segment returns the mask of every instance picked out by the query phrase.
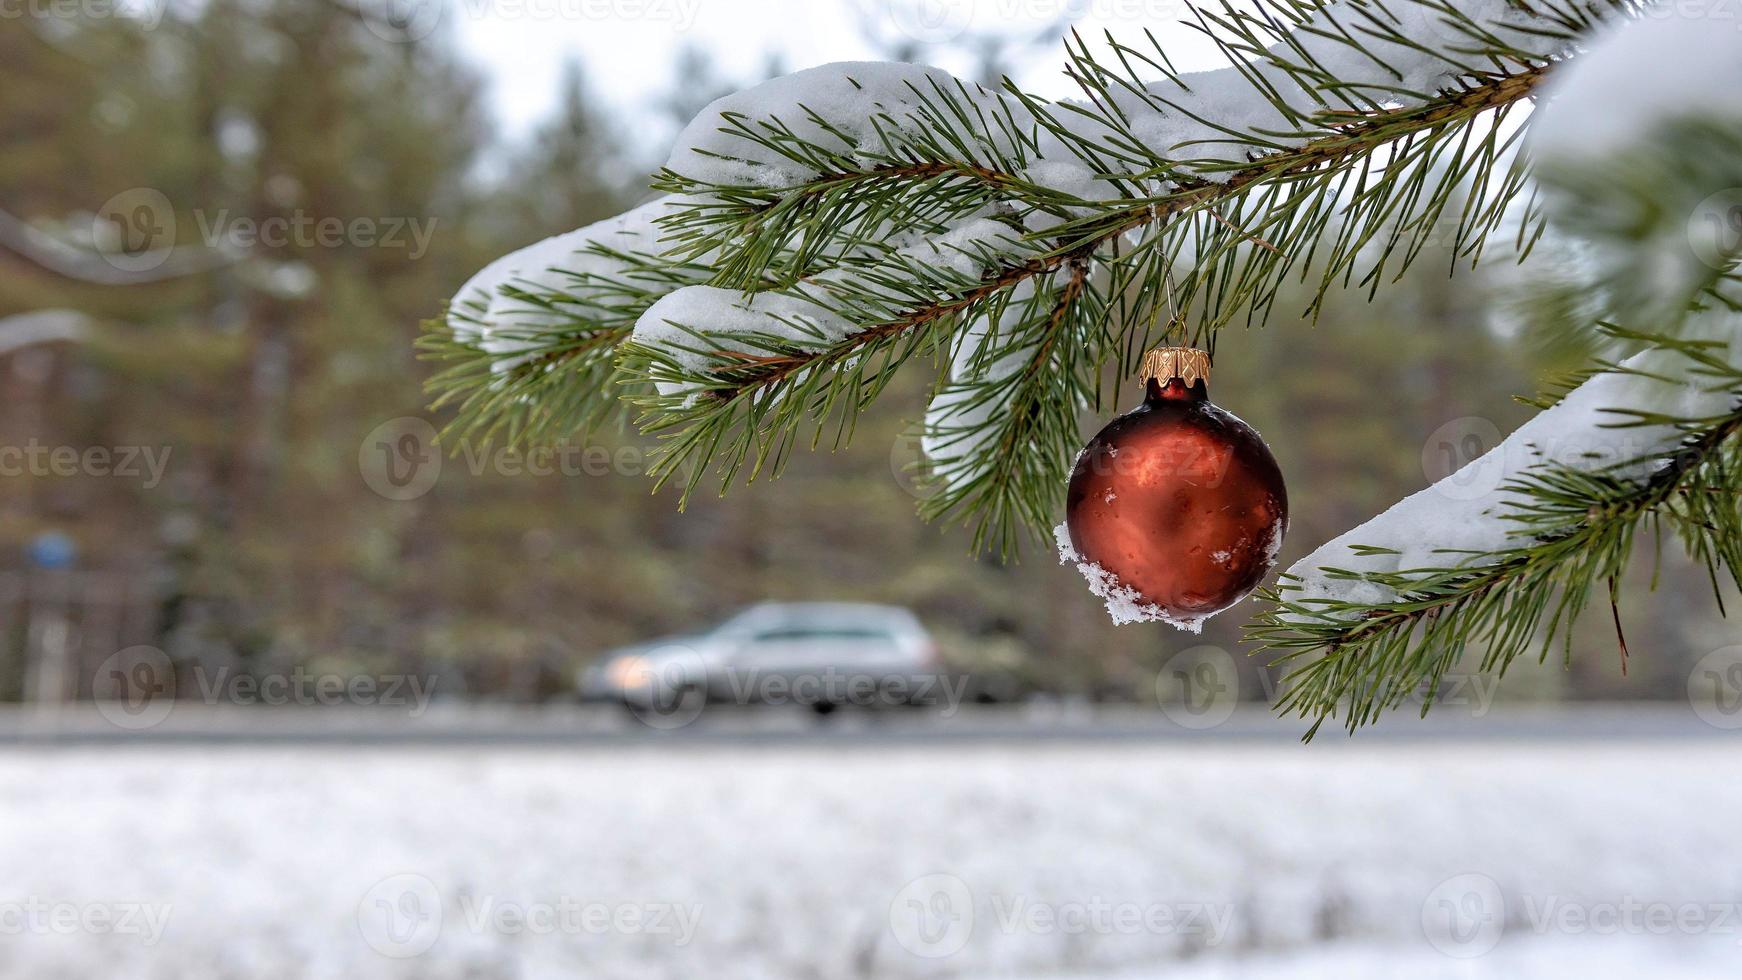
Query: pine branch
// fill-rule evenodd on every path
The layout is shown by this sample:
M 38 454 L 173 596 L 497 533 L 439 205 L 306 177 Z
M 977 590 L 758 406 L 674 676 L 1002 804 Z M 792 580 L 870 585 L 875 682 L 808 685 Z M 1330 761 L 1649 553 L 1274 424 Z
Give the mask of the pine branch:
M 664 447 L 653 472 L 661 483 L 682 472 L 686 499 L 716 462 L 723 483 L 778 471 L 806 427 L 813 448 L 832 430 L 834 445 L 848 441 L 854 418 L 911 357 L 959 353 L 984 328 L 1005 348 L 956 366 L 935 399 L 927 445 L 940 451 L 941 492 L 922 506 L 926 515 L 957 514 L 975 526 L 975 542 L 1011 550 L 1020 523 L 1043 535 L 1059 498 L 1075 413 L 1101 396 L 1097 373 L 1129 367 L 1165 306 L 1194 310 L 1192 341 L 1213 349 L 1215 332 L 1237 316 L 1264 321 L 1290 275 L 1323 270 L 1309 314 L 1337 281 L 1376 290 L 1426 251 L 1455 203 L 1456 253 L 1474 262 L 1526 185 L 1505 113 L 1530 98 L 1596 18 L 1627 8 L 1623 0 L 1549 0 L 1529 9 L 1505 7 L 1488 23 L 1443 0 L 1353 0 L 1327 5 L 1265 0 L 1193 11 L 1232 64 L 1226 71 L 1179 76 L 1151 37 L 1149 51 L 1108 39 L 1117 63 L 1100 63 L 1077 37 L 1067 70 L 1084 94 L 1081 103 L 1045 103 L 1012 87 L 993 93 L 932 70 L 885 66 L 813 69 L 717 104 L 686 132 L 656 184 L 668 197 L 582 239 L 568 285 L 559 282 L 564 263 L 496 289 L 477 309 L 458 304 L 447 320 L 453 340 L 431 339 L 428 350 L 450 362 L 433 386 L 460 409 L 460 431 L 535 439 L 610 416 L 603 404 L 625 393 Z M 1046 368 L 1011 379 L 982 372 L 986 362 L 1036 350 Z M 638 235 L 641 247 L 615 255 L 604 234 Z M 1439 41 L 1427 42 L 1425 16 L 1437 18 Z
M 1060 241 L 1046 256 L 1002 269 L 968 291 L 906 314 L 899 320 L 866 328 L 845 343 L 872 343 L 891 332 L 901 332 L 961 311 L 991 294 L 1040 275 L 1051 274 L 1067 262 L 1091 256 L 1124 234 L 1162 223 L 1174 217 L 1211 209 L 1217 202 L 1237 197 L 1252 187 L 1283 178 L 1327 171 L 1346 171 L 1390 142 L 1457 120 L 1466 120 L 1485 111 L 1511 105 L 1531 95 L 1549 73 L 1548 64 L 1510 75 L 1497 76 L 1435 104 L 1383 112 L 1345 126 L 1336 133 L 1294 150 L 1280 151 L 1234 172 L 1224 184 L 1196 181 L 1175 192 L 1118 207 L 1051 232 Z M 745 388 L 777 381 L 787 372 L 838 353 L 818 352 L 794 357 L 770 368 L 766 375 L 754 373 L 739 380 Z M 1234 238 L 1243 241 L 1254 234 L 1229 225 Z
M 1076 258 L 1062 271 L 1063 285 L 1041 287 L 1016 317 L 1017 326 L 998 325 L 965 342 L 973 345 L 951 384 L 936 395 L 927 420 L 927 455 L 931 457 L 936 493 L 923 501 L 921 515 L 928 520 L 956 512 L 970 515 L 974 529 L 972 549 L 1010 553 L 1017 548 L 1022 529 L 1044 525 L 1059 504 L 1078 440 L 1077 406 L 1089 401 L 1098 383 L 1098 366 L 1089 359 L 1095 327 L 1104 321 L 1105 299 L 1092 287 L 1089 262 Z M 1069 397 L 1056 397 L 1061 384 L 1070 389 Z
M 1295 597 L 1300 580 L 1287 578 L 1265 597 L 1276 605 L 1249 632 L 1279 654 L 1275 663 L 1290 665 L 1278 709 L 1313 720 L 1307 738 L 1340 712 L 1350 732 L 1420 692 L 1425 715 L 1444 676 L 1471 648 L 1484 650 L 1476 669 L 1500 673 L 1524 651 L 1537 645 L 1544 660 L 1555 640 L 1565 637 L 1570 658 L 1570 630 L 1595 586 L 1611 587 L 1624 571 L 1639 527 L 1674 530 L 1716 583 L 1722 570 L 1742 586 L 1742 444 L 1742 370 L 1725 361 L 1723 344 L 1616 332 L 1618 336 L 1675 351 L 1728 398 L 1729 410 L 1713 417 L 1681 418 L 1654 411 L 1617 410 L 1615 428 L 1670 427 L 1682 436 L 1666 453 L 1625 460 L 1594 471 L 1555 462 L 1534 467 L 1501 488 L 1508 500 L 1501 518 L 1514 524 L 1516 546 L 1486 554 L 1446 551 L 1446 566 L 1381 572 L 1323 568 L 1328 579 L 1380 587 L 1396 597 L 1379 602 Z M 1379 550 L 1354 547 L 1355 555 L 1378 555 Z M 1607 365 L 1608 373 L 1629 372 L 1619 365 Z
M 445 317 L 428 322 L 418 344 L 421 357 L 444 365 L 425 384 L 434 397 L 432 409 L 451 408 L 456 412 L 442 434 L 453 443 L 469 439 L 485 446 L 500 438 L 510 447 L 557 440 L 625 418 L 623 395 L 641 386 L 639 379 L 617 374 L 618 346 L 630 336 L 637 320 L 654 302 L 678 288 L 706 281 L 711 273 L 707 267 L 589 240 L 569 254 L 569 269 L 534 269 L 496 286 L 494 295 L 466 295 L 453 301 Z
M 857 328 L 833 343 L 808 345 L 762 336 L 747 350 L 744 335 L 712 332 L 703 323 L 682 325 L 692 340 L 682 352 L 690 362 L 642 343 L 627 345 L 621 363 L 626 375 L 651 379 L 664 392 L 642 397 L 641 427 L 668 437 L 655 471 L 661 480 L 686 472 L 686 495 L 705 477 L 707 460 L 724 458 L 722 487 L 746 470 L 752 478 L 767 467 L 776 473 L 801 424 L 814 425 L 813 447 L 832 413 L 855 414 L 888 379 L 881 372 L 893 369 L 919 349 L 934 350 L 956 328 L 1017 287 L 1054 276 L 1072 264 L 1112 264 L 1130 271 L 1113 273 L 1114 282 L 1161 282 L 1173 253 L 1154 244 L 1166 240 L 1158 230 L 1189 216 L 1219 211 L 1255 191 L 1306 176 L 1327 180 L 1359 173 L 1376 152 L 1410 135 L 1440 131 L 1527 98 L 1548 74 L 1548 64 L 1494 76 L 1423 105 L 1398 108 L 1340 122 L 1325 137 L 1259 158 L 1216 182 L 1192 179 L 1153 196 L 1114 203 L 1040 233 L 1013 233 L 1010 259 L 989 263 L 983 275 L 914 303 L 913 276 L 899 276 L 845 297 L 832 279 L 829 306 Z M 951 510 L 973 510 L 986 501 L 976 538 L 1009 542 L 1007 513 L 1025 513 L 1031 526 L 1044 529 L 1059 490 L 1043 486 L 1045 468 L 1006 477 L 1022 496 L 1018 505 L 1003 488 L 995 494 L 946 495 Z M 763 201 L 728 221 L 710 197 L 708 221 L 714 226 L 730 225 L 742 233 L 740 256 L 763 250 L 759 235 L 785 242 L 797 233 L 784 223 L 758 224 L 774 214 Z M 1246 244 L 1255 233 L 1225 216 L 1211 219 L 1226 230 L 1224 252 Z M 1086 363 L 1107 363 L 1120 337 L 1111 329 L 1086 352 Z M 731 278 L 766 278 L 769 269 L 732 265 Z M 1133 232 L 1146 237 L 1123 253 L 1103 254 Z M 1050 398 L 1072 410 L 1081 400 L 1054 387 Z M 810 277 L 787 289 L 811 296 L 820 277 Z M 805 197 L 809 184 L 783 190 L 784 195 Z M 836 439 L 849 432 L 842 417 Z M 862 274 L 863 266 L 848 266 L 849 274 Z M 1254 250 L 1276 257 L 1277 248 Z M 875 361 L 875 381 L 865 374 Z
M 614 417 L 623 403 L 597 397 L 598 390 L 611 384 L 615 370 L 616 346 L 631 333 L 628 327 L 580 330 L 570 327 L 519 338 L 533 352 L 522 355 L 511 369 L 498 370 L 502 357 L 481 347 L 476 341 L 456 336 L 445 319 L 428 321 L 418 344 L 421 358 L 445 364 L 425 385 L 435 396 L 431 409 L 453 408 L 455 414 L 443 431 L 443 438 L 456 444 L 468 440 L 485 447 L 500 439 L 509 447 L 554 440 L 573 433 L 592 431 Z

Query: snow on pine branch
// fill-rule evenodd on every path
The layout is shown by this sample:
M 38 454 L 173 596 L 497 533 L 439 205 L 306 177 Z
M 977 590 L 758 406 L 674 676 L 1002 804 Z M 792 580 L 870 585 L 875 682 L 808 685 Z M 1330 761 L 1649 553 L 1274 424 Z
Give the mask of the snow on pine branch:
M 1530 133 L 1537 174 L 1549 191 L 1550 216 L 1560 228 L 1583 232 L 1602 258 L 1601 275 L 1611 289 L 1632 290 L 1610 298 L 1613 313 L 1634 314 L 1657 330 L 1681 320 L 1692 293 L 1734 265 L 1742 227 L 1729 229 L 1729 247 L 1698 252 L 1699 200 L 1729 191 L 1727 221 L 1742 213 L 1742 41 L 1733 21 L 1706 10 L 1677 8 L 1620 24 L 1604 32 L 1552 87 Z M 1734 393 L 1707 389 L 1689 372 L 1693 362 L 1671 350 L 1638 354 L 1623 365 L 1640 373 L 1600 373 L 1525 425 L 1488 454 L 1320 548 L 1290 569 L 1289 600 L 1380 604 L 1397 600 L 1397 590 L 1373 581 L 1331 574 L 1327 568 L 1372 575 L 1479 563 L 1520 543 L 1514 508 L 1526 498 L 1517 488 L 1519 479 L 1551 463 L 1589 473 L 1632 460 L 1645 460 L 1613 476 L 1642 478 L 1677 448 L 1681 431 L 1671 426 L 1619 427 L 1638 412 L 1690 420 L 1734 412 Z M 1742 366 L 1742 317 L 1708 311 L 1689 318 L 1686 335 L 1728 343 L 1729 364 Z M 1697 160 L 1676 139 L 1691 126 L 1705 134 Z M 1728 143 L 1710 137 L 1728 130 L 1737 138 Z
M 1100 285 L 1155 300 L 1163 273 L 1179 269 L 1183 299 L 1199 284 L 1260 305 L 1291 265 L 1288 259 L 1238 260 L 1251 237 L 1216 209 L 1302 237 L 1320 223 L 1264 205 L 1265 200 L 1335 200 L 1340 176 L 1359 175 L 1400 139 L 1420 152 L 1437 145 L 1452 170 L 1489 172 L 1493 154 L 1467 157 L 1457 133 L 1488 108 L 1516 105 L 1591 22 L 1626 7 L 1625 0 L 1344 0 L 1312 5 L 1269 0 L 1204 6 L 1193 14 L 1232 62 L 1221 70 L 1175 75 L 1162 52 L 1110 42 L 1118 67 L 1073 49 L 1068 69 L 1084 92 L 1079 102 L 1045 102 L 1014 91 L 987 91 L 925 66 L 854 63 L 806 70 L 718 100 L 685 129 L 657 184 L 667 196 L 625 216 L 516 253 L 482 272 L 455 303 L 450 326 L 494 357 L 497 372 L 517 370 L 576 331 L 632 341 L 617 362 L 631 379 L 656 382 L 643 422 L 704 464 L 717 454 L 753 450 L 756 439 L 725 437 L 728 430 L 761 429 L 762 450 L 791 436 L 789 428 L 879 391 L 882 379 L 865 377 L 867 356 L 902 339 L 957 353 L 981 345 L 971 333 L 997 310 L 1079 304 Z M 1005 430 L 992 389 L 1026 359 L 1019 350 L 956 357 L 928 415 L 927 447 L 940 455 L 949 492 L 998 480 L 1018 489 L 1023 516 L 1038 529 L 1060 489 L 1035 478 L 1049 470 L 1028 453 L 1017 471 L 974 450 Z M 1372 197 L 1362 219 L 1431 223 L 1448 195 L 1398 180 L 1392 205 Z M 1091 365 L 1100 365 L 1149 311 L 1106 325 L 1107 303 L 1076 331 Z M 1068 415 L 1086 394 L 1080 384 L 1050 379 L 1041 408 Z M 818 412 L 789 411 L 770 404 L 797 395 Z M 1311 243 L 1286 239 L 1275 253 L 1308 254 Z M 1352 252 L 1371 233 L 1347 234 L 1334 248 Z M 1002 493 L 972 496 L 971 509 L 1009 498 Z M 1249 201 L 1239 195 L 1269 186 L 1274 196 Z M 612 239 L 634 240 L 629 255 Z M 1055 321 L 1076 324 L 1068 308 Z
M 1334 3 L 1303 15 L 1294 4 L 1273 0 L 1257 12 L 1228 8 L 1199 14 L 1240 65 L 1177 76 L 1161 68 L 1165 55 L 1122 49 L 1121 61 L 1153 66 L 1163 79 L 1122 78 L 1081 54 L 1072 60 L 1090 98 L 1085 102 L 1053 104 L 969 85 L 936 69 L 901 64 L 843 63 L 802 71 L 723 98 L 705 109 L 681 134 L 664 172 L 684 192 L 503 258 L 472 279 L 456 299 L 452 329 L 500 356 L 499 371 L 518 367 L 541 334 L 564 326 L 568 289 L 605 281 L 627 263 L 588 246 L 632 238 L 639 253 L 708 267 L 745 245 L 741 219 L 823 180 L 932 162 L 952 166 L 922 188 L 935 196 L 949 180 L 990 182 L 997 192 L 930 215 L 929 233 L 945 237 L 965 223 L 1011 212 L 1035 229 L 1095 210 L 1090 203 L 1166 193 L 1183 179 L 1226 180 L 1233 166 L 1335 130 L 1330 113 L 1358 113 L 1427 98 L 1461 78 L 1559 54 L 1580 19 L 1611 4 L 1525 7 L 1506 0 L 1401 0 Z M 793 333 L 778 323 L 791 310 L 758 310 L 761 304 L 697 282 L 691 294 L 646 311 L 665 290 L 649 290 L 638 325 L 640 337 L 682 353 L 690 334 L 661 321 L 675 310 L 722 338 L 753 332 Z M 870 214 L 850 229 L 865 236 L 899 233 Z M 1268 46 L 1251 44 L 1267 32 L 1275 35 Z
M 1473 77 L 1509 72 L 1567 54 L 1579 28 L 1615 13 L 1618 3 L 1525 4 L 1506 0 L 1383 0 L 1376 2 L 1305 5 L 1264 3 L 1255 11 L 1207 7 L 1193 12 L 1233 63 L 1229 67 L 1180 75 L 1136 86 L 1096 65 L 1083 45 L 1073 68 L 1115 110 L 1073 127 L 1086 141 L 1100 140 L 1103 120 L 1113 120 L 1135 149 L 1161 148 L 1172 171 L 1211 181 L 1225 181 L 1259 154 L 1289 150 L 1362 116 L 1400 105 L 1421 104 Z M 1129 51 L 1151 65 L 1157 52 Z
M 448 321 L 454 336 L 498 357 L 493 370 L 504 374 L 533 357 L 553 332 L 581 324 L 590 327 L 605 326 L 601 313 L 622 290 L 633 287 L 637 271 L 652 267 L 666 273 L 670 265 L 653 257 L 660 250 L 657 220 L 671 210 L 674 202 L 663 196 L 618 216 L 537 242 L 491 262 L 460 287 L 451 303 Z M 670 276 L 656 274 L 639 279 L 649 289 Z
M 1012 552 L 1018 545 L 1022 530 L 1051 520 L 1053 495 L 1068 480 L 1069 466 L 1080 441 L 1077 407 L 1099 382 L 1088 334 L 1100 328 L 1106 298 L 1089 280 L 1088 264 L 1078 260 L 1054 275 L 1027 279 L 1006 292 L 1001 303 L 988 305 L 959 337 L 950 361 L 950 381 L 939 387 L 927 408 L 921 448 L 930 463 L 934 493 L 925 499 L 920 512 L 929 519 L 955 512 L 972 516 L 974 549 Z
M 1258 11 L 1206 10 L 1234 65 L 1178 75 L 1162 69 L 1163 51 L 1118 47 L 1165 78 L 1143 78 L 1131 71 L 1101 67 L 1085 50 L 1074 54 L 1072 69 L 1093 92 L 1112 96 L 1104 106 L 1092 98 L 1054 104 L 973 86 L 935 68 L 893 63 L 836 63 L 778 78 L 714 102 L 683 130 L 665 169 L 698 190 L 751 186 L 786 193 L 833 172 L 923 160 L 939 146 L 938 127 L 955 121 L 967 136 L 948 143 L 949 162 L 996 168 L 1012 159 L 1032 159 L 1020 178 L 1087 202 L 1117 198 L 1118 169 L 1108 169 L 1116 132 L 1136 138 L 1125 161 L 1143 170 L 1163 164 L 1181 176 L 1220 181 L 1261 153 L 1289 148 L 1325 132 L 1327 120 L 1428 99 L 1468 77 L 1566 54 L 1574 33 L 1557 22 L 1576 17 L 1601 18 L 1618 5 L 1605 2 L 1529 6 L 1509 0 L 1399 0 L 1329 3 L 1316 10 L 1269 0 Z M 1261 53 L 1225 40 L 1274 35 Z
M 996 329 L 990 316 L 978 317 L 965 331 L 951 359 L 949 375 L 964 382 L 945 386 L 931 399 L 921 440 L 921 450 L 932 463 L 930 474 L 947 485 L 959 485 L 972 478 L 984 461 L 982 451 L 995 432 L 990 423 L 1006 413 L 1010 380 L 1030 364 L 1035 352 L 1033 342 L 1009 344 L 1010 334 Z M 1025 283 L 1012 290 L 1012 302 L 1025 303 L 1033 298 L 1033 283 Z M 965 383 L 972 378 L 977 384 Z
M 988 270 L 1034 257 L 1035 249 L 1023 243 L 1005 223 L 983 219 L 963 224 L 940 236 L 896 249 L 862 262 L 826 270 L 786 288 L 750 292 L 707 285 L 680 288 L 656 301 L 638 320 L 631 338 L 640 348 L 661 353 L 668 362 L 691 376 L 656 379 L 661 393 L 690 399 L 705 388 L 695 380 L 715 368 L 801 352 L 823 352 L 862 331 L 865 324 L 896 323 L 905 312 L 942 294 L 960 294 L 984 282 Z
M 969 85 L 935 69 L 906 65 L 853 63 L 825 66 L 769 82 L 715 102 L 684 130 L 661 178 L 680 204 L 663 222 L 673 248 L 756 256 L 760 263 L 733 262 L 731 279 L 743 286 L 803 273 L 799 295 L 746 292 L 716 284 L 681 289 L 648 309 L 636 327 L 636 343 L 666 350 L 677 363 L 701 376 L 739 345 L 761 347 L 771 336 L 818 353 L 901 318 L 871 319 L 821 303 L 811 285 L 859 277 L 849 263 L 822 269 L 780 264 L 821 237 L 839 238 L 838 257 L 914 224 L 941 240 L 996 217 L 1012 218 L 1059 249 L 1080 247 L 1067 226 L 1124 204 L 1142 226 L 1145 206 L 1190 184 L 1225 182 L 1256 158 L 1305 146 L 1378 109 L 1428 101 L 1465 79 L 1543 63 L 1564 52 L 1583 7 L 1525 9 L 1503 0 L 1472 0 L 1458 5 L 1397 0 L 1389 4 L 1342 2 L 1309 13 L 1280 2 L 1257 14 L 1226 9 L 1212 18 L 1234 66 L 1176 77 L 1160 67 L 1161 53 L 1131 60 L 1155 66 L 1159 78 L 1122 77 L 1080 52 L 1072 61 L 1088 100 L 1058 105 Z M 1023 360 L 1019 351 L 1007 357 L 959 357 L 929 414 L 928 450 L 948 449 L 939 460 L 947 485 L 959 486 L 982 475 L 987 461 L 970 450 L 991 436 L 972 429 L 996 424 L 990 400 L 972 393 Z M 912 302 L 909 310 L 950 306 L 951 292 L 923 298 L 903 288 L 888 298 Z M 911 195 L 883 189 L 896 176 L 913 182 Z M 932 206 L 923 222 L 912 222 L 918 200 Z M 832 221 L 817 221 L 817 212 L 833 206 Z M 660 388 L 670 394 L 686 386 L 668 380 Z
M 935 68 L 907 63 L 838 62 L 796 72 L 723 97 L 710 104 L 680 132 L 664 170 L 695 186 L 749 186 L 781 191 L 799 187 L 827 173 L 915 158 L 944 120 L 941 105 L 964 105 L 976 115 L 976 139 L 952 146 L 957 162 L 997 167 L 1022 153 L 1020 128 L 995 128 L 999 117 L 1015 111 L 1011 100 Z
M 1296 563 L 1284 574 L 1283 597 L 1291 603 L 1329 607 L 1333 605 L 1381 606 L 1399 600 L 1399 590 L 1372 580 L 1376 576 L 1482 565 L 1506 550 L 1529 544 L 1533 529 L 1517 520 L 1518 508 L 1531 498 L 1520 482 L 1550 466 L 1638 481 L 1649 478 L 1680 448 L 1685 430 L 1672 424 L 1633 425 L 1641 416 L 1693 420 L 1721 417 L 1737 410 L 1735 391 L 1689 374 L 1689 358 L 1677 351 L 1657 348 L 1622 361 L 1622 370 L 1598 373 L 1515 431 L 1496 447 L 1449 476 L 1403 500 L 1380 515 L 1329 542 Z M 1728 343 L 1720 353 L 1732 367 L 1742 369 L 1742 316 L 1707 312 L 1688 326 L 1690 336 Z

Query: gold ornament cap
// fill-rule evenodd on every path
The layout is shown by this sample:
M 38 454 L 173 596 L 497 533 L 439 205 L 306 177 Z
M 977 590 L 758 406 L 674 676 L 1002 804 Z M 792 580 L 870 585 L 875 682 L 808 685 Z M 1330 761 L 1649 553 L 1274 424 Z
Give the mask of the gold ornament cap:
M 1210 356 L 1206 351 L 1188 347 L 1159 347 L 1150 350 L 1144 355 L 1139 372 L 1144 381 L 1156 380 L 1163 385 L 1176 378 L 1181 380 L 1189 387 L 1201 381 L 1207 386 L 1210 374 Z

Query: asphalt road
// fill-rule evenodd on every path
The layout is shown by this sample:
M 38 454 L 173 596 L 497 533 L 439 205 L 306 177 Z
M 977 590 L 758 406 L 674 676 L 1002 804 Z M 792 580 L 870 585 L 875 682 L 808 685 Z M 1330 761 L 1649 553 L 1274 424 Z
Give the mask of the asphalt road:
M 1260 705 L 1195 713 L 1177 705 L 1169 709 L 1053 703 L 943 710 L 844 708 L 822 717 L 803 707 L 710 707 L 664 715 L 642 715 L 614 706 L 503 707 L 437 703 L 422 707 L 238 707 L 179 702 L 145 713 L 129 713 L 117 705 L 23 706 L 0 710 L 0 746 L 138 745 L 223 743 L 589 746 L 814 745 L 843 748 L 932 743 L 1253 741 L 1285 742 L 1299 739 L 1308 726 L 1298 718 L 1279 718 Z M 1476 708 L 1441 705 L 1421 719 L 1413 707 L 1400 710 L 1351 738 L 1328 722 L 1314 746 L 1427 741 L 1530 741 L 1675 739 L 1742 740 L 1742 729 L 1720 727 L 1730 719 L 1696 711 L 1686 703 Z

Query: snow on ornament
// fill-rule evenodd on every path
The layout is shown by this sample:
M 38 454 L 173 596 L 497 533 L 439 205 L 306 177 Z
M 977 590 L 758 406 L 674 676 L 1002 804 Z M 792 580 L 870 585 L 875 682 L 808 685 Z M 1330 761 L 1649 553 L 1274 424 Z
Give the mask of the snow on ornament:
M 1114 623 L 1160 621 L 1196 633 L 1205 620 L 1249 595 L 1274 565 L 1287 527 L 1287 497 L 1282 473 L 1262 437 L 1241 419 L 1209 402 L 1209 354 L 1192 348 L 1164 347 L 1148 351 L 1142 365 L 1146 399 L 1139 407 L 1111 421 L 1079 454 L 1068 486 L 1066 522 L 1056 530 L 1062 561 L 1075 562 L 1095 594 L 1105 599 Z

